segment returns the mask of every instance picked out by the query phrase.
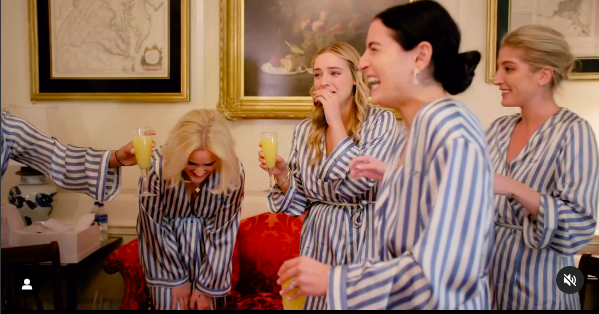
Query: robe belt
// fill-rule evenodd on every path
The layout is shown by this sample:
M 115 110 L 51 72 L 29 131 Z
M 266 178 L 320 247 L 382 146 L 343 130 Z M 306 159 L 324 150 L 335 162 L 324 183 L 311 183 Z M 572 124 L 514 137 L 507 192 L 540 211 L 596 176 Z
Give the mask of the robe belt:
M 521 226 L 507 224 L 503 223 L 495 222 L 495 223 L 497 226 L 506 228 L 518 231 L 523 231 L 523 227 Z
M 313 203 L 318 203 L 335 206 L 349 207 L 353 208 L 352 217 L 352 224 L 354 228 L 359 229 L 363 224 L 363 219 L 362 215 L 367 206 L 371 204 L 375 204 L 375 202 L 370 201 L 366 200 L 362 200 L 358 203 L 340 203 L 328 201 L 313 199 L 308 198 L 309 201 Z

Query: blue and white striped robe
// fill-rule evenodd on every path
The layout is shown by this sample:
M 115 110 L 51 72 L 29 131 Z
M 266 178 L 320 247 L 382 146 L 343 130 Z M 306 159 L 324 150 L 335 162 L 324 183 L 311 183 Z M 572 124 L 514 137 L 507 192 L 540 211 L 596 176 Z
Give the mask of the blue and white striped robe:
M 538 217 L 532 216 L 514 199 L 499 195 L 495 199 L 496 219 L 496 241 L 491 274 L 494 279 L 497 309 L 517 309 L 540 310 L 544 309 L 579 310 L 580 306 L 578 294 L 566 295 L 558 289 L 555 279 L 558 273 L 564 267 L 575 266 L 573 256 L 592 239 L 596 227 L 599 198 L 599 156 L 596 140 L 590 125 L 584 120 L 567 109 L 563 108 L 534 133 L 527 144 L 508 166 L 506 157 L 513 129 L 521 118 L 520 114 L 499 118 L 488 128 L 487 137 L 494 171 L 526 184 L 541 194 L 541 203 Z
M 410 128 L 404 163 L 397 169 L 404 142 L 398 142 L 393 150 L 396 155 L 389 165 L 381 185 L 376 206 L 376 220 L 378 260 L 370 260 L 363 264 L 332 267 L 329 275 L 328 302 L 330 309 L 490 309 L 492 300 L 489 272 L 494 232 L 492 171 L 486 148 L 484 130 L 474 115 L 460 102 L 447 98 L 428 103 L 417 113 Z
M 218 170 L 210 175 L 195 202 L 191 203 L 184 183 L 168 188 L 168 182 L 161 180 L 163 158 L 159 150 L 155 150 L 149 172 L 149 191 L 157 196 L 141 197 L 140 212 L 138 219 L 138 230 L 140 259 L 153 300 L 156 309 L 171 309 L 172 301 L 170 289 L 190 283 L 190 288 L 210 297 L 225 297 L 231 290 L 232 256 L 240 221 L 241 205 L 244 195 L 245 173 L 240 162 L 241 170 L 239 188 L 226 194 L 214 194 L 210 192 L 218 185 L 220 176 Z
M 300 216 L 307 211 L 304 221 L 301 236 L 300 255 L 309 257 L 329 265 L 342 265 L 356 263 L 373 254 L 374 240 L 372 236 L 374 229 L 374 202 L 376 198 L 378 181 L 363 178 L 355 180 L 349 178 L 349 164 L 355 157 L 363 155 L 373 156 L 380 160 L 387 161 L 392 155 L 391 147 L 398 139 L 398 125 L 395 117 L 390 111 L 369 106 L 368 117 L 363 126 L 362 138 L 357 145 L 352 137 L 345 138 L 326 158 L 326 143 L 324 139 L 321 144 L 323 155 L 321 161 L 312 167 L 309 162 L 316 154 L 308 151 L 308 139 L 312 124 L 309 119 L 301 121 L 295 128 L 288 165 L 291 171 L 290 186 L 285 195 L 280 191 L 269 194 L 270 211 L 296 216 Z M 322 297 L 317 298 L 309 297 L 306 301 L 305 309 L 326 309 L 326 299 Z
M 96 200 L 103 202 L 113 200 L 118 193 L 120 186 L 120 168 L 110 169 L 109 165 L 111 150 L 98 150 L 87 147 L 77 147 L 60 143 L 57 139 L 43 134 L 27 121 L 12 114 L 5 108 L 2 113 L 1 124 L 1 172 L 2 178 L 11 159 L 33 168 L 43 173 L 63 189 L 87 194 Z

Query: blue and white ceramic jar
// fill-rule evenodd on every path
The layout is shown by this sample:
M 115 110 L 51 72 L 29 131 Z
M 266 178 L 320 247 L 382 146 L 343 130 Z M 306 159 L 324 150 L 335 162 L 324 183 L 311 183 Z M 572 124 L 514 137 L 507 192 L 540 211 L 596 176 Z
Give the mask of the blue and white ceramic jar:
M 9 202 L 17 207 L 26 225 L 30 225 L 35 221 L 44 221 L 48 220 L 52 210 L 53 199 L 58 190 L 56 186 L 48 183 L 44 174 L 30 167 L 21 167 L 20 171 L 15 172 L 21 177 L 21 183 L 11 188 L 9 192 Z

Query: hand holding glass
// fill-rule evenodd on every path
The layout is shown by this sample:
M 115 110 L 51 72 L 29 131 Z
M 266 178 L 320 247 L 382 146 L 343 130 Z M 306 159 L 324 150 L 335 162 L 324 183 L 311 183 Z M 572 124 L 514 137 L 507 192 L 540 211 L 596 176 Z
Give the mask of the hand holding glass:
M 273 170 L 276 164 L 278 148 L 278 136 L 276 132 L 263 132 L 262 137 L 261 144 L 264 155 L 264 159 L 266 160 L 266 166 L 268 170 L 270 182 L 270 187 L 264 192 L 272 192 L 277 191 L 274 186 L 273 181 Z
M 290 295 L 292 295 L 296 293 L 298 289 L 297 288 L 293 290 L 287 295 L 283 296 L 282 297 L 283 310 L 303 310 L 305 305 L 306 297 L 302 296 L 294 300 L 290 300 L 288 299 Z M 290 284 L 293 279 L 290 279 L 283 283 L 282 288 L 284 289 Z
M 135 127 L 134 132 L 133 145 L 137 163 L 142 173 L 142 189 L 139 197 L 148 196 L 154 196 L 155 194 L 149 192 L 148 187 L 148 170 L 150 166 L 153 147 L 152 146 L 153 142 L 150 127 Z

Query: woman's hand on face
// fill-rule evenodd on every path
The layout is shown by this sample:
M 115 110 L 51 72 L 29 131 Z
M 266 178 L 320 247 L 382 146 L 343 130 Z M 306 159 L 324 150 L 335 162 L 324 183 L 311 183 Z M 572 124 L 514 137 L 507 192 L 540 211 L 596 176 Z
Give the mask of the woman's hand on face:
M 327 90 L 323 89 L 324 90 L 318 90 L 313 93 L 313 97 L 315 102 L 319 102 L 323 107 L 327 124 L 334 127 L 343 127 L 343 122 L 341 116 L 341 108 L 338 100 L 334 97 L 332 93 Z

